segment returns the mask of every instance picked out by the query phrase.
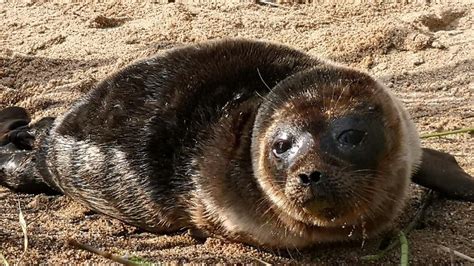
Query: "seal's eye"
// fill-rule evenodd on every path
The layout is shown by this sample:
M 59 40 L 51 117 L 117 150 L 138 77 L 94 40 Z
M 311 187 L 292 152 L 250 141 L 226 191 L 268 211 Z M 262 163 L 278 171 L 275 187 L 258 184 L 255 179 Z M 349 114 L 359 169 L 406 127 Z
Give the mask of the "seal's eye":
M 276 157 L 280 157 L 281 156 L 291 148 L 293 144 L 291 140 L 292 139 L 288 139 L 284 138 L 286 139 L 279 139 L 275 141 L 272 147 L 272 150 L 274 154 Z
M 351 129 L 343 131 L 338 137 L 338 141 L 342 144 L 349 145 L 357 145 L 362 142 L 365 137 L 367 134 L 366 132 L 358 130 L 352 129 Z

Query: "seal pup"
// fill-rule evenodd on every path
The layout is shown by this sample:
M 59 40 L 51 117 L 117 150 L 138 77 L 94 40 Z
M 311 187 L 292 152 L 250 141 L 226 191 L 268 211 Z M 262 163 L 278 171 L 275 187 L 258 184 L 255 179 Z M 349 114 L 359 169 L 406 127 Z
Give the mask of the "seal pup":
M 201 233 L 270 248 L 302 248 L 318 243 L 353 240 L 374 236 L 386 229 L 402 209 L 406 201 L 410 179 L 420 164 L 423 153 L 415 127 L 401 103 L 379 82 L 365 73 L 316 58 L 294 49 L 274 43 L 238 39 L 210 42 L 168 50 L 163 54 L 134 63 L 105 79 L 67 112 L 50 123 L 39 126 L 31 125 L 35 141 L 33 150 L 0 151 L 0 182 L 10 188 L 19 191 L 41 184 L 65 194 L 97 211 L 152 232 L 165 233 L 187 228 Z M 421 164 L 426 170 L 417 175 L 417 180 L 427 180 L 433 175 L 448 181 L 429 164 Z M 443 163 L 447 168 L 464 174 L 455 161 Z M 466 174 L 463 179 L 474 188 L 472 179 Z M 460 198 L 467 198 L 470 194 L 457 193 Z

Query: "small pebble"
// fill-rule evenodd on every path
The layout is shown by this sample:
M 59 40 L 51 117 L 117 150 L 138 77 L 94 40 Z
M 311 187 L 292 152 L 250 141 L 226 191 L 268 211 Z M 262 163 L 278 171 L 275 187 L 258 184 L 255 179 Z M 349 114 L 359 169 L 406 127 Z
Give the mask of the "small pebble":
M 413 64 L 416 66 L 420 65 L 425 63 L 425 60 L 421 57 L 417 57 L 413 60 Z

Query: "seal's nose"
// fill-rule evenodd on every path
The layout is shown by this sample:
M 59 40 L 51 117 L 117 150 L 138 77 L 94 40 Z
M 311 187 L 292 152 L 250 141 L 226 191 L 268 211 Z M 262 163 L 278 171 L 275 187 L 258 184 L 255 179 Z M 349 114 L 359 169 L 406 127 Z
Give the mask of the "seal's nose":
M 330 156 L 348 162 L 356 168 L 363 169 L 371 168 L 377 163 L 377 158 L 383 150 L 385 146 L 384 128 L 382 121 L 376 117 L 368 115 L 352 115 L 339 118 L 331 122 L 320 140 L 321 151 Z
M 330 186 L 329 188 L 328 183 L 328 176 L 323 173 L 318 171 L 314 171 L 308 174 L 302 173 L 298 175 L 300 184 L 305 187 L 308 187 L 311 192 L 311 200 L 330 200 L 332 199 Z
M 321 172 L 317 171 L 315 171 L 309 174 L 309 175 L 305 173 L 302 173 L 298 175 L 300 184 L 305 185 L 317 184 L 321 182 L 324 176 Z

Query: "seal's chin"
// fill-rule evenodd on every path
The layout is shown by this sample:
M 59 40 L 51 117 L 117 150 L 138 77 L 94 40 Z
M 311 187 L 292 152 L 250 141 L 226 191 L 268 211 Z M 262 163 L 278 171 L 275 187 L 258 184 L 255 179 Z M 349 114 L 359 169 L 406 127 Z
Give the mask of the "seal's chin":
M 328 222 L 333 221 L 333 222 L 342 215 L 343 215 L 342 211 L 334 204 L 330 202 L 324 200 L 320 201 L 313 200 L 308 202 L 303 205 L 303 210 L 310 215 L 318 219 L 319 223 L 324 222 Z
M 353 224 L 352 220 L 357 219 L 359 217 L 354 217 L 353 213 L 354 213 L 351 209 L 355 211 L 356 209 L 355 207 L 351 208 L 342 204 L 337 204 L 333 202 L 325 200 L 311 200 L 302 205 L 302 209 L 307 215 L 308 220 L 306 222 L 310 224 L 321 226 L 337 226 L 345 224 Z
M 293 217 L 304 223 L 310 225 L 329 227 L 336 227 L 346 225 L 356 225 L 360 223 L 361 219 L 369 217 L 373 215 L 374 211 L 377 207 L 372 193 L 364 193 L 364 199 L 356 196 L 362 193 L 360 192 L 347 193 L 339 196 L 336 189 L 331 197 L 315 197 L 307 198 L 304 200 L 298 200 L 293 197 L 287 195 L 286 199 L 291 202 L 295 209 L 300 210 L 295 213 L 300 213 L 301 215 Z M 353 188 L 358 189 L 355 184 Z

